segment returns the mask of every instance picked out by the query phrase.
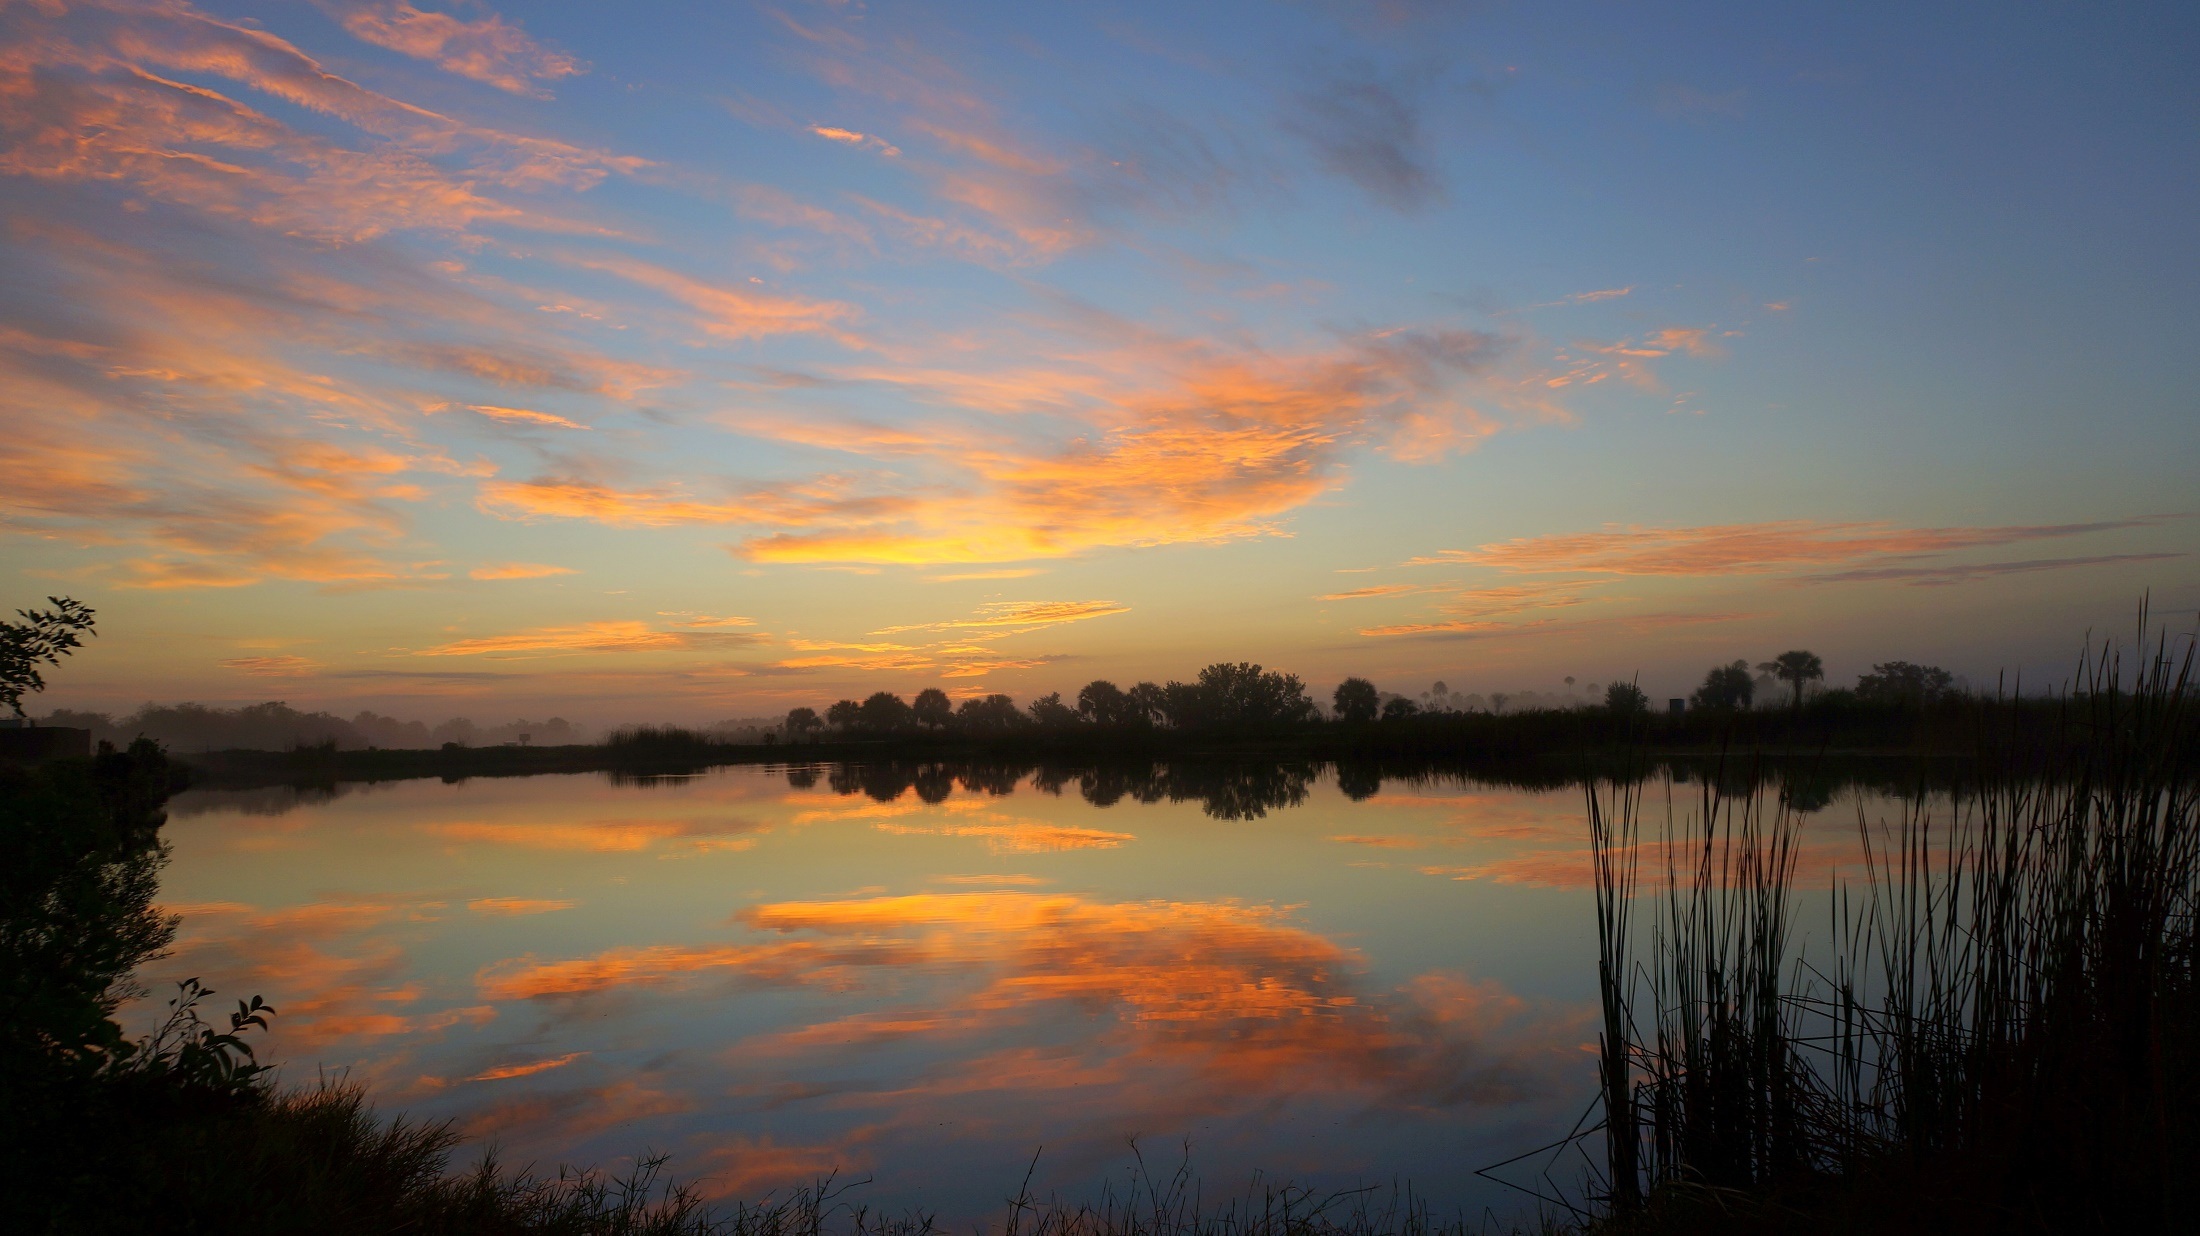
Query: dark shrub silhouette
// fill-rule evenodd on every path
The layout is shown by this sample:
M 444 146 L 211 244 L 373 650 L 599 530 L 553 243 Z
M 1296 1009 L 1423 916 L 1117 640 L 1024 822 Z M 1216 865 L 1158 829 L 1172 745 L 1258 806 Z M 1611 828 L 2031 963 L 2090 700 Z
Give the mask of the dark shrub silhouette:
M 1741 659 L 1729 664 L 1708 669 L 1702 684 L 1691 696 L 1690 707 L 1701 710 L 1732 711 L 1749 708 L 1754 697 L 1754 680 L 1749 664 Z
M 1370 680 L 1351 676 L 1340 683 L 1333 694 L 1333 703 L 1337 720 L 1350 723 L 1365 723 L 1374 721 L 1380 714 L 1381 702 L 1377 688 Z
M 1028 708 L 1032 721 L 1041 728 L 1053 730 L 1068 729 L 1077 725 L 1080 720 L 1077 710 L 1065 705 L 1058 692 L 1036 698 Z
M 1384 703 L 1380 716 L 1383 721 L 1401 721 L 1418 715 L 1421 711 L 1420 707 L 1411 699 L 1401 696 L 1392 698 Z
M 979 735 L 998 735 L 1015 731 L 1025 725 L 1025 718 L 1010 696 L 997 693 L 965 700 L 956 710 L 956 723 L 963 731 Z
M 1624 716 L 1647 714 L 1649 704 L 1648 697 L 1642 689 L 1633 683 L 1614 682 L 1606 689 L 1605 706 L 1613 715 Z
M 1871 672 L 1860 676 L 1855 691 L 1857 698 L 1865 703 L 1919 707 L 1936 702 L 1955 694 L 1953 674 L 1939 667 L 1913 664 L 1903 660 L 1874 664 Z
M 953 722 L 953 704 L 945 692 L 937 688 L 925 688 L 916 695 L 911 704 L 911 712 L 914 722 L 928 730 L 935 731 L 944 729 Z

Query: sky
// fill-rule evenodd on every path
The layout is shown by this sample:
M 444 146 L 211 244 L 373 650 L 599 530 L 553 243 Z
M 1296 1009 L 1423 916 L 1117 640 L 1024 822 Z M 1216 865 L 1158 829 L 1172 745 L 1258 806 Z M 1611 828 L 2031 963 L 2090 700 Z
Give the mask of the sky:
M 1170 680 L 1222 659 L 1297 672 L 1320 694 L 1349 673 L 1391 690 L 1562 692 L 1634 677 L 1655 697 L 1684 694 L 1710 664 L 1812 648 L 1836 685 L 1895 657 L 2042 685 L 2065 678 L 2086 639 L 2128 635 L 2143 596 L 2175 630 L 2193 627 L 2200 346 L 2200 12 L 2187 5 L 1194 4 L 546 4 L 9 0 L 0 7 L 0 608 L 69 594 L 99 609 L 100 636 L 56 674 L 40 705 L 126 710 L 145 700 L 264 701 L 421 717 L 713 720 L 886 690 L 1070 692 L 1093 678 Z

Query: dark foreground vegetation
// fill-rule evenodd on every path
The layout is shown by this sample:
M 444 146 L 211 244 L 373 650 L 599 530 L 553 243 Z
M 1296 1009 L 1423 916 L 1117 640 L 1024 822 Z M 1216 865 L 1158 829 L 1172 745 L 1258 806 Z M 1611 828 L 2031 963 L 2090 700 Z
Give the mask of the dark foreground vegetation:
M 1650 836 L 1639 786 L 1620 782 L 1589 794 L 1601 933 L 1607 1228 L 1659 1232 L 2156 1232 L 2193 1230 L 2200 1212 L 2200 766 L 2193 760 L 2193 652 L 2172 659 L 2164 643 L 2131 674 L 2110 654 L 2091 664 L 2080 703 L 2061 714 L 2069 739 L 2002 754 L 1937 819 L 1918 803 L 1897 821 L 1859 822 L 1871 860 L 1857 881 L 1836 892 L 1827 940 L 1812 952 L 1795 948 L 1796 814 L 1782 799 L 1725 793 L 1714 779 Z

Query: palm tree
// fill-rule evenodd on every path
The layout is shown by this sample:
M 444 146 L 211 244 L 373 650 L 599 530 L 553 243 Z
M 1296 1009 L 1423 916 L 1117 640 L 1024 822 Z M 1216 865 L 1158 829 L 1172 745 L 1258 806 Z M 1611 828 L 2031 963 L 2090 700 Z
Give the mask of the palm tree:
M 1759 664 L 1757 668 L 1793 685 L 1795 708 L 1799 711 L 1802 703 L 1804 686 L 1807 681 L 1822 680 L 1825 676 L 1821 659 L 1815 654 L 1805 650 L 1789 650 L 1769 661 Z

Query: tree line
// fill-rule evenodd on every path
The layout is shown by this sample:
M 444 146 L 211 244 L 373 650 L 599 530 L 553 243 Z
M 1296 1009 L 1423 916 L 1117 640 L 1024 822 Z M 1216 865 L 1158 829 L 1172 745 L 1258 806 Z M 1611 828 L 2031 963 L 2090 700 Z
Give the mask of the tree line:
M 1097 729 L 1249 730 L 1280 729 L 1323 719 L 1323 714 L 1299 677 L 1246 662 L 1219 662 L 1202 669 L 1193 682 L 1140 682 L 1126 689 L 1109 680 L 1093 680 L 1068 700 L 1059 692 L 1048 693 L 1021 707 L 1008 694 L 992 693 L 954 701 L 940 688 L 926 688 L 907 701 L 891 691 L 877 691 L 862 699 L 843 699 L 822 710 L 806 706 L 790 709 L 781 728 L 798 740 L 828 733 L 849 736 L 881 736 L 925 733 L 994 736 L 1016 732 Z M 1754 707 L 1760 691 L 1771 683 L 1791 688 L 1793 706 L 1800 710 L 1807 684 L 1824 680 L 1823 660 L 1807 650 L 1791 650 L 1753 666 L 1746 659 L 1712 667 L 1687 703 L 1693 711 L 1736 711 Z M 1940 667 L 1895 661 L 1875 664 L 1846 695 L 1870 706 L 1928 705 L 1959 693 L 1953 674 Z M 1350 676 L 1332 692 L 1329 720 L 1349 725 L 1397 722 L 1445 710 L 1381 691 L 1370 679 Z M 1649 696 L 1634 682 L 1613 682 L 1605 692 L 1603 708 L 1617 715 L 1647 713 Z

